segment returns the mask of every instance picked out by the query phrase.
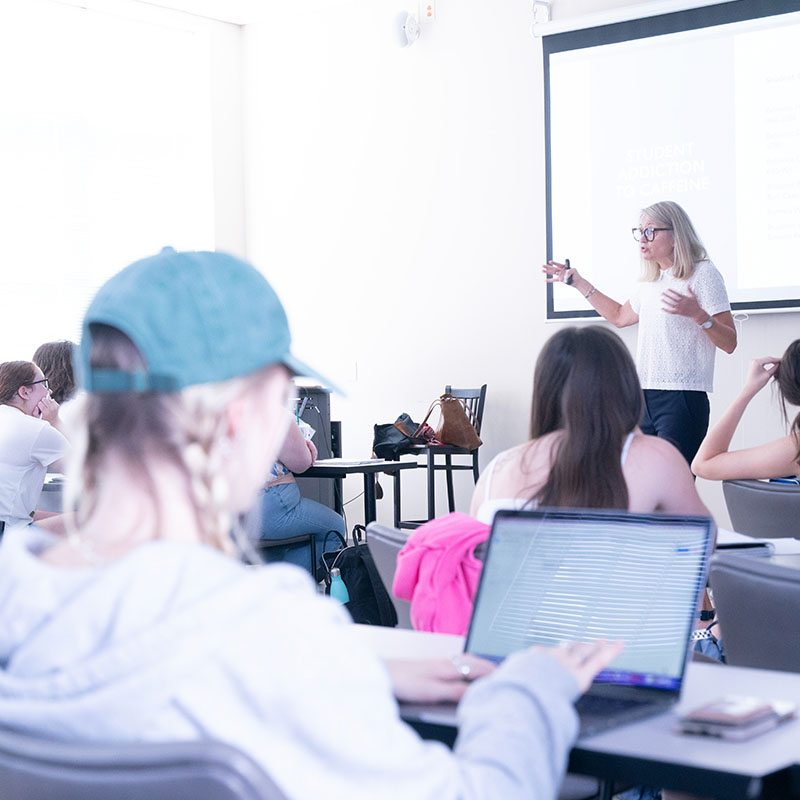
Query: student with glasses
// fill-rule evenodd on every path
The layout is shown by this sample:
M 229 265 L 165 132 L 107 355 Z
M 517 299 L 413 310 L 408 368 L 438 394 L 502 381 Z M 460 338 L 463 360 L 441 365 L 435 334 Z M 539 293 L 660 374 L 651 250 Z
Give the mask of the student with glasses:
M 29 361 L 13 361 L 0 364 L 0 528 L 20 523 L 30 523 L 37 505 L 48 466 L 58 464 L 68 450 L 68 441 L 57 428 L 59 421 L 59 406 L 50 396 L 49 382 L 39 367 Z M 51 515 L 43 512 L 37 512 L 37 518 Z
M 641 428 L 643 433 L 667 439 L 676 446 L 690 464 L 708 430 L 709 406 L 707 392 L 712 391 L 716 348 L 731 353 L 736 349 L 737 337 L 723 278 L 709 258 L 686 212 L 674 201 L 662 201 L 642 210 L 638 227 L 632 229 L 633 237 L 639 246 L 643 274 L 628 300 L 621 304 L 604 294 L 572 268 L 554 261 L 542 267 L 549 283 L 559 281 L 574 286 L 600 315 L 619 328 L 639 323 L 637 366 L 645 397 L 645 408 Z

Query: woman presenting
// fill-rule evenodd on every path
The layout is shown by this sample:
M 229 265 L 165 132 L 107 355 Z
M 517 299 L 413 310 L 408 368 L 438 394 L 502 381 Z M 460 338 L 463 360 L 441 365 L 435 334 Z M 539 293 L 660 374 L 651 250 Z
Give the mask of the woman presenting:
M 563 281 L 581 293 L 598 313 L 618 328 L 640 323 L 637 352 L 637 366 L 645 397 L 645 409 L 641 427 L 643 433 L 661 437 L 673 443 L 690 464 L 707 431 L 709 419 L 708 391 L 712 391 L 716 347 L 732 354 L 736 347 L 737 339 L 723 278 L 710 260 L 686 212 L 676 203 L 664 200 L 641 211 L 639 227 L 631 229 L 640 249 L 643 270 L 642 279 L 628 300 L 621 304 L 601 292 L 574 269 L 552 260 L 542 267 L 550 282 Z

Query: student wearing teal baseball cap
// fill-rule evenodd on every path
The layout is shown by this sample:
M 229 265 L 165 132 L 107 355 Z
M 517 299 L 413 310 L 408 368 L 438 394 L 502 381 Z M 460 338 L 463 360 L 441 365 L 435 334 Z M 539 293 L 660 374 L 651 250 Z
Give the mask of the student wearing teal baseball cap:
M 368 648 L 342 606 L 320 594 L 307 572 L 292 565 L 250 566 L 241 562 L 230 534 L 235 519 L 250 506 L 280 448 L 287 426 L 286 404 L 290 373 L 316 375 L 292 355 L 286 314 L 273 290 L 258 270 L 230 255 L 166 251 L 125 268 L 102 287 L 86 313 L 78 361 L 85 395 L 82 430 L 73 442 L 75 463 L 69 477 L 75 497 L 75 527 L 65 540 L 32 525 L 8 531 L 0 548 L 0 725 L 58 738 L 103 742 L 219 739 L 250 753 L 289 798 L 503 798 L 555 796 L 577 728 L 572 699 L 617 652 L 605 645 L 574 645 L 550 655 L 532 650 L 514 656 L 465 695 L 472 681 L 493 671 L 491 665 L 466 655 L 450 660 L 384 663 Z M 458 700 L 461 696 L 461 736 L 454 752 L 420 738 L 400 720 L 395 698 L 420 701 Z

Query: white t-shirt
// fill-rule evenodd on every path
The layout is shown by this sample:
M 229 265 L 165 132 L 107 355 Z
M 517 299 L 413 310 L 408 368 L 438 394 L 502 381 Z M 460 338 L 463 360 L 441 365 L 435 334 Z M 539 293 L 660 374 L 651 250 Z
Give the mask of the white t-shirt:
M 47 422 L 28 415 L 16 408 L 8 405 L 0 405 L 0 521 L 11 524 L 23 521 L 28 521 L 38 502 L 46 472 L 47 466 L 65 455 L 69 447 L 67 439 Z
M 637 365 L 642 388 L 647 389 L 713 391 L 714 360 L 716 348 L 699 325 L 689 318 L 662 311 L 662 294 L 670 288 L 685 295 L 687 283 L 696 296 L 701 307 L 711 316 L 731 309 L 723 277 L 710 260 L 697 262 L 693 275 L 688 280 L 680 280 L 674 277 L 671 269 L 663 271 L 656 281 L 639 283 L 630 298 L 631 307 L 639 316 Z

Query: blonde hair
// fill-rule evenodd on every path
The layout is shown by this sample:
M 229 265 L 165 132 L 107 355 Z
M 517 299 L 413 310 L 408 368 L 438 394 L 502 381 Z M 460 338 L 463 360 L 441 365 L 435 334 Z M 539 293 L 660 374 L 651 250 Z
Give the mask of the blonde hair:
M 662 201 L 642 209 L 640 217 L 648 217 L 656 221 L 660 227 L 670 228 L 674 242 L 674 251 L 673 276 L 684 281 L 692 276 L 697 262 L 709 259 L 707 253 L 689 217 L 682 207 L 673 201 Z M 661 271 L 657 263 L 642 258 L 642 281 L 656 281 Z
M 269 366 L 250 375 L 219 383 L 194 386 L 177 393 L 99 393 L 86 396 L 77 412 L 81 422 L 73 437 L 69 471 L 71 476 L 67 507 L 76 509 L 75 524 L 77 530 L 96 510 L 103 467 L 109 458 L 120 458 L 151 497 L 158 522 L 161 512 L 160 495 L 148 467 L 154 459 L 160 459 L 176 467 L 185 477 L 187 494 L 195 510 L 200 541 L 232 555 L 238 550 L 229 534 L 237 529 L 229 504 L 230 489 L 222 469 L 229 445 L 223 412 L 232 399 L 260 386 Z M 93 327 L 92 366 L 101 368 L 144 369 L 144 363 L 133 342 L 117 329 L 99 325 Z M 240 551 L 244 544 L 236 539 Z

